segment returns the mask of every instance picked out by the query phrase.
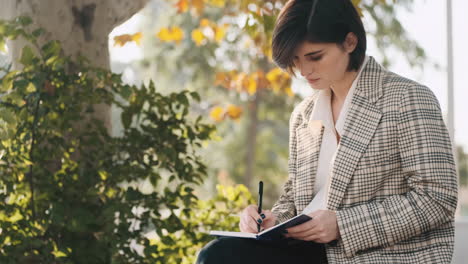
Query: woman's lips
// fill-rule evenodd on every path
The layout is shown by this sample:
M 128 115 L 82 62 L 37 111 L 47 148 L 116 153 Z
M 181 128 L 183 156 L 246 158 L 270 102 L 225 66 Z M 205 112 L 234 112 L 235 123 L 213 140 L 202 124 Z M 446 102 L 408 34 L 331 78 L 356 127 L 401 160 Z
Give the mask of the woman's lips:
M 307 81 L 311 84 L 315 83 L 319 80 L 321 79 L 319 78 L 315 78 L 317 79 L 307 79 Z

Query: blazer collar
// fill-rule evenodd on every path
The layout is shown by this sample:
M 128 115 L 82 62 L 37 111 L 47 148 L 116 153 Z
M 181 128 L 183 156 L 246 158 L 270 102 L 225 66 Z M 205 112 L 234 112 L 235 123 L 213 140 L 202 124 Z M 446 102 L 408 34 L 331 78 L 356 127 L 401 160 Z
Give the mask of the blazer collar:
M 368 60 L 362 72 L 357 84 L 355 92 L 368 99 L 369 103 L 373 103 L 377 102 L 379 98 L 383 95 L 383 89 L 382 85 L 383 77 L 386 71 L 386 69 L 376 62 L 372 56 L 369 56 Z M 303 117 L 303 121 L 307 123 L 310 119 L 314 106 L 318 100 L 320 91 L 315 91 L 312 97 L 313 97 L 304 107 L 301 111 Z
M 374 103 L 378 101 L 378 100 L 383 94 L 383 86 L 382 84 L 384 75 L 386 71 L 380 64 L 379 65 L 371 55 L 368 60 L 368 61 L 364 68 L 358 81 L 356 89 L 356 93 L 358 93 L 367 98 L 370 103 Z

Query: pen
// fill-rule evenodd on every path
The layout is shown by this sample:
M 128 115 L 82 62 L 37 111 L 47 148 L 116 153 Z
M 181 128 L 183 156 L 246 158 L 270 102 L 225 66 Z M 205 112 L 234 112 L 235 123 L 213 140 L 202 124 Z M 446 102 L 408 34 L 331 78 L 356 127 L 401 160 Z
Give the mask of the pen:
M 261 214 L 262 210 L 262 204 L 263 188 L 263 183 L 261 180 L 259 183 L 259 188 L 258 205 L 258 214 Z M 260 223 L 257 224 L 258 232 L 260 232 Z

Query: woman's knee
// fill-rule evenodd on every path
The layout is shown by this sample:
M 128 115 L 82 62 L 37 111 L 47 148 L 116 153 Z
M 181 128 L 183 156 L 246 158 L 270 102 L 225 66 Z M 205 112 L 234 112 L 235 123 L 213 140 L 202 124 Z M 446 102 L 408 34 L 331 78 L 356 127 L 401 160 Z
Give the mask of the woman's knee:
M 222 263 L 227 263 L 226 261 L 230 260 L 234 260 L 233 258 L 241 252 L 245 252 L 244 250 L 249 243 L 244 239 L 236 238 L 222 237 L 214 240 L 208 243 L 200 252 L 197 259 L 197 264 Z

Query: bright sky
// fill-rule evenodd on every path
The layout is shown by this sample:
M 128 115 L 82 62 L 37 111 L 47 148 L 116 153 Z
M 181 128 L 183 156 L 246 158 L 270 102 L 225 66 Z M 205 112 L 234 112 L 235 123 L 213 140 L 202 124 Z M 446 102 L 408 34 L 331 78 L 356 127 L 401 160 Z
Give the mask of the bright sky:
M 445 115 L 447 111 L 447 82 L 446 67 L 447 63 L 446 52 L 447 43 L 446 38 L 446 1 L 414 0 L 413 12 L 408 12 L 402 8 L 398 11 L 397 16 L 405 29 L 424 49 L 430 60 L 438 63 L 442 68 L 436 69 L 428 64 L 423 70 L 411 68 L 401 54 L 391 54 L 393 64 L 390 70 L 417 81 L 431 88 L 439 100 Z M 466 29 L 468 22 L 464 14 L 468 9 L 468 0 L 453 0 L 453 27 L 455 103 L 455 142 L 468 148 L 468 123 L 464 119 L 464 115 L 468 113 L 468 86 L 468 74 L 464 73 L 464 69 L 468 69 L 468 33 Z M 142 15 L 138 14 L 110 34 L 109 46 L 112 60 L 121 63 L 128 63 L 142 58 L 142 54 L 139 48 L 133 43 L 128 44 L 121 48 L 113 48 L 113 37 L 122 34 L 132 34 L 138 31 Z M 373 45 L 369 42 L 368 54 L 374 56 L 378 59 L 378 53 Z
M 446 6 L 446 1 L 414 0 L 414 7 L 411 14 L 402 9 L 398 14 L 398 18 L 411 37 L 415 39 L 424 49 L 428 57 L 432 60 L 436 62 L 441 66 L 440 70 L 434 69 L 434 67 L 425 67 L 422 72 L 416 69 L 411 69 L 409 65 L 400 57 L 394 60 L 394 64 L 390 70 L 415 80 L 424 84 L 433 90 L 439 100 L 444 113 L 447 114 L 447 76 L 446 71 L 447 63 Z M 461 144 L 468 150 L 468 122 L 465 121 L 465 115 L 468 114 L 468 104 L 466 100 L 468 97 L 468 76 L 465 72 L 468 67 L 468 31 L 466 31 L 468 24 L 466 17 L 466 11 L 468 11 L 468 1 L 464 0 L 452 0 L 453 12 L 452 23 L 453 27 L 454 69 L 455 117 L 455 138 L 456 144 Z

